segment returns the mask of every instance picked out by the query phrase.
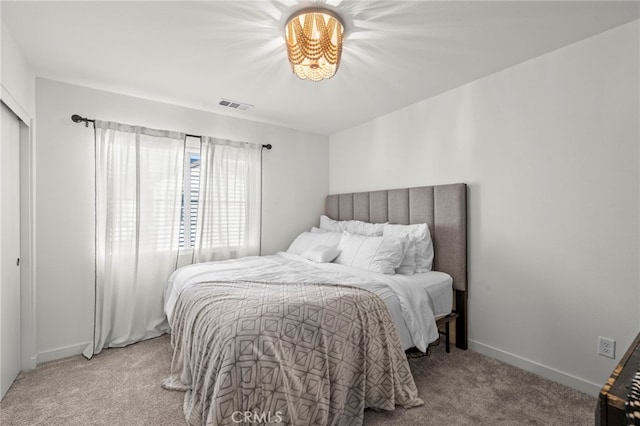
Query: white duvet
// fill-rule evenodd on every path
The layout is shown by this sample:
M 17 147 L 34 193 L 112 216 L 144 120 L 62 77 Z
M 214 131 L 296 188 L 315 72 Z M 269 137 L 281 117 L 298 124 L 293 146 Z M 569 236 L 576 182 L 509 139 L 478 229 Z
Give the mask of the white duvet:
M 168 281 L 164 296 L 164 304 L 165 312 L 170 320 L 180 292 L 189 286 L 211 281 L 251 281 L 289 283 L 327 283 L 349 285 L 361 287 L 378 294 L 385 302 L 397 327 L 404 349 L 414 346 L 424 352 L 429 344 L 439 338 L 434 316 L 450 313 L 452 297 L 451 277 L 441 272 L 432 272 L 410 276 L 396 275 L 384 275 L 333 263 L 315 263 L 293 254 L 281 253 L 271 256 L 251 257 L 190 265 L 179 269 L 172 274 Z

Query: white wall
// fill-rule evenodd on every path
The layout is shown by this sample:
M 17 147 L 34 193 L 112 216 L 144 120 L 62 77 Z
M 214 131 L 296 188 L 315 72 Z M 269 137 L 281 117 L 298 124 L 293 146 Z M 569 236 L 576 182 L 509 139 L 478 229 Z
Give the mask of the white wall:
M 273 145 L 272 151 L 264 151 L 263 172 L 264 205 L 263 224 L 263 255 L 286 249 L 297 234 L 315 224 L 324 207 L 324 198 L 328 192 L 328 137 L 250 121 L 42 79 L 37 79 L 37 200 L 37 346 L 39 362 L 79 353 L 90 340 L 92 333 L 94 269 L 94 186 L 93 129 L 69 120 L 73 113 L 88 117 L 158 128 Z
M 639 246 L 640 242 L 639 109 L 639 25 L 636 21 L 502 71 L 459 88 L 331 136 L 330 141 L 330 193 L 462 182 L 468 182 L 470 347 L 595 395 L 617 362 L 596 355 L 598 335 L 616 339 L 618 361 L 635 336 L 640 322 Z
M 3 89 L 2 98 L 3 102 L 8 103 L 12 109 L 17 108 L 10 103 L 16 103 L 21 111 L 15 111 L 19 116 L 22 111 L 31 118 L 35 118 L 35 76 L 30 66 L 10 33 L 2 22 L 1 35 L 1 54 L 0 81 Z M 24 120 L 24 117 L 19 117 Z

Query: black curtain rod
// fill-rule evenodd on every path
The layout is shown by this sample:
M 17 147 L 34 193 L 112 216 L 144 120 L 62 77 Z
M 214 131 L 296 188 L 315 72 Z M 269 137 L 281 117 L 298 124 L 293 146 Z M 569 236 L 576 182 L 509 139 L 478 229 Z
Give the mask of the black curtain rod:
M 71 120 L 76 123 L 84 122 L 85 123 L 85 127 L 88 127 L 88 123 L 90 122 L 95 124 L 95 119 L 89 119 L 76 114 L 75 114 L 71 116 Z M 263 144 L 262 147 L 264 149 L 270 150 L 272 149 L 272 145 L 270 144 Z M 201 136 L 199 135 L 186 134 L 186 136 L 190 137 L 201 138 Z

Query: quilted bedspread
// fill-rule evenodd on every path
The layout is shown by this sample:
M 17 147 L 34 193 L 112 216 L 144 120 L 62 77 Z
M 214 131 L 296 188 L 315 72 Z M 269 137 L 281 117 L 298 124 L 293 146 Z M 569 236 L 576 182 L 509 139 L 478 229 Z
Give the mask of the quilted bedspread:
M 174 352 L 170 376 L 163 383 L 164 388 L 186 391 L 184 409 L 187 423 L 194 425 L 221 425 L 245 423 L 300 425 L 362 425 L 365 407 L 392 411 L 396 404 L 406 408 L 422 405 L 409 366 L 394 325 L 383 301 L 372 292 L 358 287 L 329 284 L 301 284 L 234 281 L 230 282 L 208 282 L 186 288 L 179 296 L 171 321 Z

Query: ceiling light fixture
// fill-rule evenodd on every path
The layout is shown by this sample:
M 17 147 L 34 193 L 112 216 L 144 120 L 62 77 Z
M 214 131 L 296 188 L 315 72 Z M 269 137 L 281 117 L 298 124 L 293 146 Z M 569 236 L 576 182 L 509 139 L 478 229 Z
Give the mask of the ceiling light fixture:
M 289 61 L 294 72 L 300 79 L 309 79 L 316 82 L 334 76 L 340 64 L 344 26 L 342 21 L 338 15 L 328 9 L 311 8 L 298 11 L 289 18 L 286 25 L 285 34 Z

